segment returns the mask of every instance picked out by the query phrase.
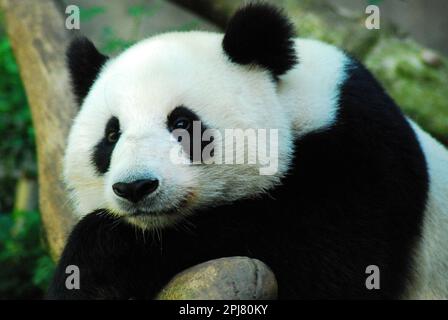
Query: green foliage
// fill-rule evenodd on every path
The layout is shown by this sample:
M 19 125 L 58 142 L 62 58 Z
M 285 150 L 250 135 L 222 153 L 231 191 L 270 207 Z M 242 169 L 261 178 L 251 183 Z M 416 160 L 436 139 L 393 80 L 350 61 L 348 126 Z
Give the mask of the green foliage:
M 128 14 L 134 17 L 138 17 L 144 15 L 145 13 L 145 6 L 141 5 L 136 5 L 128 8 Z
M 102 14 L 106 12 L 106 8 L 105 8 L 101 6 L 93 6 L 91 7 L 81 7 L 80 10 L 80 18 L 81 22 L 85 22 L 90 21 L 95 17 Z
M 10 44 L 7 38 L 0 28 L 0 73 L 2 76 L 0 78 L 0 135 L 2 138 L 0 145 L 0 167 L 5 173 L 12 174 L 22 171 L 34 173 L 35 169 L 35 160 L 34 131 L 32 125 L 31 118 L 23 86 L 20 79 L 18 68 L 13 55 Z
M 141 36 L 141 30 L 144 23 L 144 19 L 148 19 L 155 16 L 160 10 L 163 4 L 163 0 L 156 0 L 149 3 L 144 2 L 140 4 L 131 5 L 127 7 L 127 14 L 132 20 L 132 30 L 128 37 L 122 37 L 117 34 L 115 25 L 109 24 L 103 27 L 101 38 L 103 44 L 100 49 L 105 53 L 113 55 L 121 52 L 131 46 L 139 40 Z M 163 32 L 178 31 L 189 31 L 198 29 L 200 25 L 199 21 L 195 19 L 176 26 L 173 22 L 173 27 L 165 30 Z
M 38 212 L 15 212 L 12 214 L 0 214 L 0 241 L 0 299 L 35 299 L 42 298 L 51 279 L 54 269 L 54 265 L 46 250 L 41 236 L 42 232 L 41 227 L 40 216 Z
M 53 263 L 47 253 L 41 238 L 41 226 L 39 214 L 35 212 L 15 212 L 11 214 L 5 214 L 13 207 L 14 190 L 17 178 L 22 173 L 35 175 L 35 155 L 34 132 L 25 93 L 9 41 L 2 27 L 0 18 L 0 135 L 2 139 L 0 143 L 0 299 L 12 299 L 41 298 L 46 290 L 54 267 Z
M 103 29 L 102 33 L 102 37 L 104 40 L 104 44 L 101 48 L 101 51 L 107 54 L 109 54 L 122 51 L 129 47 L 135 43 L 135 41 L 127 40 L 121 38 L 116 35 L 114 31 L 111 27 L 108 26 Z
M 12 207 L 14 194 L 10 191 L 14 189 L 15 181 L 20 174 L 24 173 L 30 175 L 34 175 L 36 170 L 35 157 L 34 131 L 32 125 L 31 116 L 23 86 L 19 74 L 19 70 L 14 58 L 10 43 L 2 27 L 0 15 L 0 123 L 0 135 L 2 138 L 0 145 L 0 212 L 9 211 Z
M 165 32 L 176 31 L 186 32 L 187 31 L 193 31 L 198 29 L 200 25 L 200 23 L 198 20 L 194 20 L 194 19 L 192 20 L 187 22 L 183 24 L 176 26 L 171 29 L 165 31 Z
M 411 40 L 402 40 L 390 37 L 384 37 L 376 46 L 366 58 L 365 63 L 374 74 L 380 79 L 391 95 L 397 102 L 403 110 L 427 130 L 444 143 L 448 143 L 448 105 L 446 96 L 448 85 L 448 59 L 440 57 L 441 61 L 440 66 L 432 66 L 428 65 L 423 61 L 422 56 L 423 48 Z
M 133 17 L 136 18 L 144 16 L 149 17 L 154 16 L 159 10 L 162 3 L 163 2 L 159 0 L 157 1 L 153 1 L 153 3 L 149 4 L 135 5 L 128 7 L 128 14 Z

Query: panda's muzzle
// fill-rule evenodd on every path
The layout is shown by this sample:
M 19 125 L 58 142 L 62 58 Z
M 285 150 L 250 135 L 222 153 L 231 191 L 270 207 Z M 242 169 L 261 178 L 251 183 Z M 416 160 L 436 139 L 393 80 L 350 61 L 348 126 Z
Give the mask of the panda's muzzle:
M 138 180 L 128 183 L 120 182 L 113 184 L 112 188 L 114 192 L 118 197 L 123 198 L 133 203 L 137 203 L 147 196 L 151 194 L 156 191 L 159 185 L 159 181 L 156 179 L 145 179 L 143 180 Z

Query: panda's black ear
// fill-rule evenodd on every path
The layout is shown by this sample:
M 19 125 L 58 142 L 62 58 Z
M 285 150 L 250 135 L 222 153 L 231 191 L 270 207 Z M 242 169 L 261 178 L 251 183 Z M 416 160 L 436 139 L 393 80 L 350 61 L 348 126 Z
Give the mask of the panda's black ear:
M 108 59 L 108 57 L 100 53 L 89 39 L 81 37 L 73 39 L 66 52 L 67 60 L 67 65 L 70 73 L 73 90 L 79 104 L 81 104 L 86 96 L 97 77 L 102 67 Z
M 228 23 L 222 45 L 225 52 L 233 62 L 244 65 L 249 64 L 256 64 L 271 71 L 274 77 L 284 74 L 294 66 L 297 62 L 294 46 L 294 27 L 292 24 L 279 8 L 263 3 L 252 3 L 238 10 Z

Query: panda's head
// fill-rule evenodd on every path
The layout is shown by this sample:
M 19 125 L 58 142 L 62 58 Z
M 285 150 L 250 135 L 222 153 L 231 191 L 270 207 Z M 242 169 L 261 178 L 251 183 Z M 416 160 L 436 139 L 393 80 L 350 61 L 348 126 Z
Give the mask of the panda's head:
M 73 195 L 78 211 L 82 215 L 100 208 L 144 228 L 161 227 L 175 223 L 198 210 L 249 197 L 256 197 L 275 186 L 288 169 L 292 150 L 290 121 L 279 103 L 277 93 L 280 76 L 293 67 L 296 61 L 292 27 L 286 18 L 275 8 L 265 5 L 250 5 L 237 12 L 230 22 L 225 35 L 203 32 L 168 33 L 142 41 L 112 60 L 99 53 L 92 43 L 84 38 L 74 40 L 68 50 L 68 64 L 71 74 L 74 92 L 81 106 L 70 133 L 64 164 L 65 179 Z M 229 137 L 241 137 L 241 133 L 248 134 L 243 143 L 237 143 Z M 213 138 L 201 136 L 209 130 Z M 193 157 L 198 147 L 203 154 Z M 270 166 L 271 170 L 263 173 L 262 169 Z M 182 133 L 194 134 L 186 138 Z M 262 150 L 267 157 L 263 160 Z

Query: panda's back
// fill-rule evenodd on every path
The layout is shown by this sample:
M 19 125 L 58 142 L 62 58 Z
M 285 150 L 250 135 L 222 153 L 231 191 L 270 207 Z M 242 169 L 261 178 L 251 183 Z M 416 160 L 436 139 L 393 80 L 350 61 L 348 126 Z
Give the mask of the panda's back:
M 444 278 L 448 270 L 448 178 L 448 151 L 415 125 L 409 122 L 378 82 L 363 65 L 337 48 L 312 40 L 297 39 L 296 43 L 299 65 L 283 78 L 287 83 L 280 87 L 282 99 L 295 121 L 296 137 L 296 157 L 293 170 L 295 177 L 292 188 L 296 190 L 297 214 L 305 215 L 298 219 L 300 224 L 308 224 L 309 229 L 320 230 L 318 214 L 322 225 L 327 225 L 328 247 L 316 246 L 328 256 L 339 250 L 338 259 L 353 261 L 345 266 L 348 273 L 351 268 L 357 269 L 368 263 L 379 266 L 382 273 L 383 297 L 406 296 L 414 298 L 435 297 L 447 297 L 448 283 Z

